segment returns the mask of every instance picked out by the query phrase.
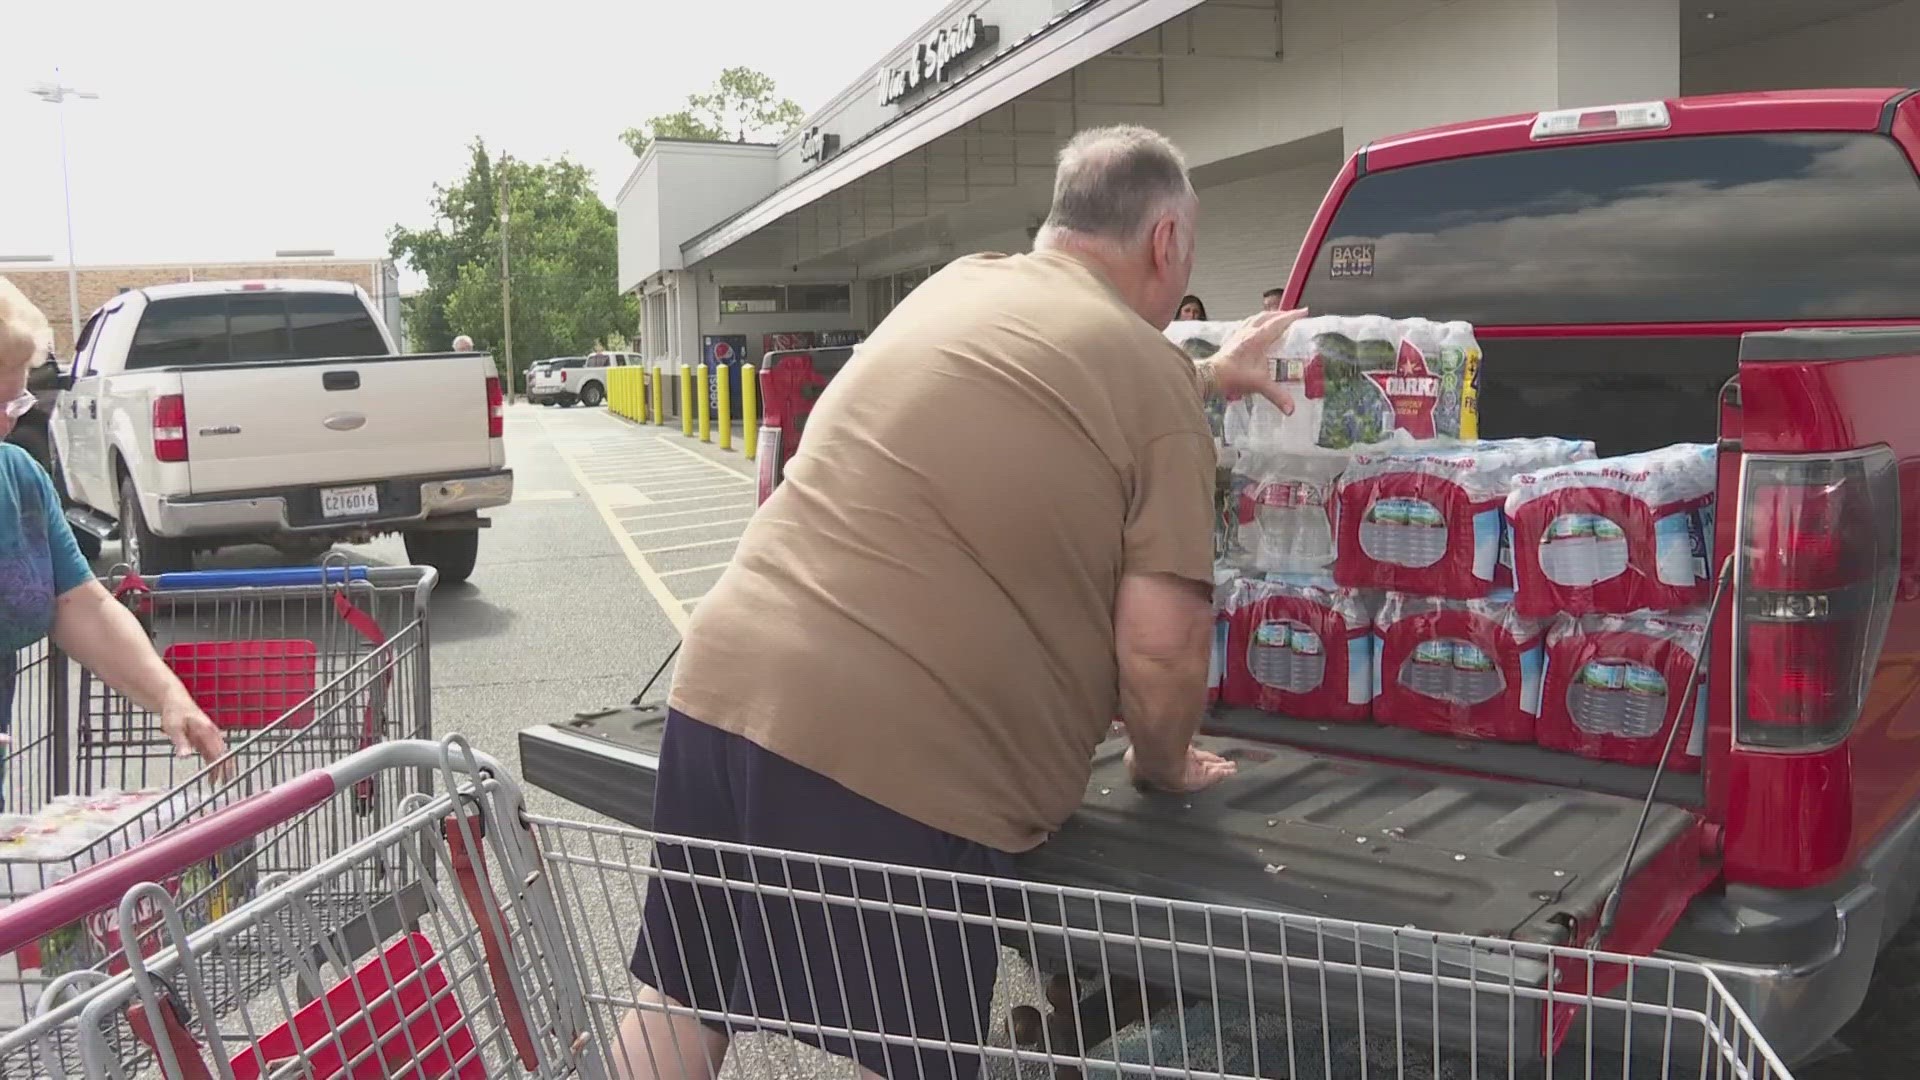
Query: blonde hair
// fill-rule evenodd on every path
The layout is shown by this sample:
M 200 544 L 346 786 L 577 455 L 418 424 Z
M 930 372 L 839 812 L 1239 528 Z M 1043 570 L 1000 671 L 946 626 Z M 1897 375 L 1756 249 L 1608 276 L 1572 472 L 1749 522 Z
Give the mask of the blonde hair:
M 51 347 L 53 339 L 52 329 L 45 315 L 7 278 L 0 277 L 0 371 L 33 365 L 43 359 Z

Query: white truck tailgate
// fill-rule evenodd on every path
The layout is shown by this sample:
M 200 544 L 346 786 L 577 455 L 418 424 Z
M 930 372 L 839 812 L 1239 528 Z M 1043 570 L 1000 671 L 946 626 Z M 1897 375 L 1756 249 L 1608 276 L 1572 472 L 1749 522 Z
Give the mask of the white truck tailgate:
M 191 487 L 196 494 L 283 488 L 350 480 L 481 470 L 491 467 L 486 382 L 492 363 L 481 353 L 190 369 L 181 374 L 186 413 Z

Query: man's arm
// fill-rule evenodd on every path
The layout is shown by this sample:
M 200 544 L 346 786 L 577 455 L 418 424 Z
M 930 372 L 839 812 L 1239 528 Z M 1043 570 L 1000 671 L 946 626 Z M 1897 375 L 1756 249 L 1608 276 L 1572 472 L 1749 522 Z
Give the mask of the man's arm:
M 1121 718 L 1133 744 L 1127 759 L 1137 784 L 1174 792 L 1195 791 L 1232 774 L 1234 766 L 1220 757 L 1191 748 L 1203 716 L 1214 613 L 1206 585 L 1166 573 L 1129 573 L 1122 577 L 1115 604 L 1115 629 Z

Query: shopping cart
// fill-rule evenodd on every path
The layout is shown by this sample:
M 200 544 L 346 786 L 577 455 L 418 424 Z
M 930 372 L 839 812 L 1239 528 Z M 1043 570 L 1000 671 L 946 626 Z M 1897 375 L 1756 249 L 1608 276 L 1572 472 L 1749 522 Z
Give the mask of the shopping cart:
M 150 628 L 158 651 L 228 738 L 229 754 L 215 771 L 196 758 L 178 759 L 155 717 L 44 643 L 27 652 L 16 680 L 6 809 L 38 817 L 0 821 L 0 904 L 16 903 L 121 852 L 383 739 L 431 736 L 426 611 L 435 575 L 431 569 L 349 567 L 341 563 L 321 567 L 163 575 L 151 582 L 119 575 L 108 582 Z M 402 800 L 430 779 L 420 772 L 364 783 L 344 803 L 318 808 L 281 828 L 166 878 L 166 886 L 191 925 L 216 920 L 251 894 L 262 876 L 305 868 L 392 823 Z M 0 1031 L 18 1026 L 48 983 L 69 972 L 124 967 L 114 919 L 105 915 L 0 954 Z M 151 932 L 158 914 L 143 910 L 131 925 Z M 250 978 L 221 990 L 229 999 L 249 992 Z
M 1789 1075 L 1709 969 L 1670 962 L 960 875 L 719 844 L 527 814 L 512 778 L 453 736 L 439 744 L 392 741 L 211 815 L 0 912 L 0 951 L 16 949 L 89 912 L 118 911 L 129 970 L 74 977 L 49 990 L 35 1019 L 0 1040 L 0 1075 L 371 1078 L 623 1076 L 622 1062 L 652 1058 L 664 1075 L 707 1075 L 711 1062 L 697 1045 L 663 1037 L 647 1045 L 617 1034 L 641 994 L 625 970 L 646 889 L 706 890 L 734 903 L 673 908 L 674 920 L 746 912 L 762 933 L 841 936 L 831 955 L 860 961 L 780 968 L 783 986 L 811 985 L 817 999 L 887 1001 L 902 972 L 875 958 L 904 951 L 942 935 L 987 934 L 1030 955 L 1056 952 L 1085 975 L 1147 987 L 1141 1002 L 1032 1029 L 1008 1009 L 1035 990 L 1004 958 L 998 993 L 968 976 L 935 979 L 944 999 L 976 1002 L 994 1018 L 985 1037 L 811 1022 L 767 999 L 722 1009 L 661 1004 L 646 1011 L 738 1034 L 732 1053 L 771 1056 L 780 1075 L 815 1075 L 835 1066 L 810 1045 L 846 1041 L 915 1049 L 967 1076 L 982 1058 L 991 1075 L 1249 1077 L 1701 1077 L 1788 1080 Z M 436 791 L 411 796 L 397 821 L 311 867 L 266 881 L 244 905 L 192 932 L 168 891 L 148 884 L 331 804 L 352 800 L 356 785 L 383 772 L 428 767 L 442 774 Z M 212 989 L 233 982 L 228 970 L 260 954 L 273 957 L 278 979 L 245 1001 L 222 1001 Z M 1540 1030 L 1560 1016 L 1574 1031 L 1564 1051 L 1541 1061 Z M 132 916 L 145 905 L 159 914 L 157 948 L 137 949 Z M 1604 967 L 1624 969 L 1623 990 L 1607 996 L 1591 990 Z M 1091 1045 L 1080 1030 L 1102 1024 L 1120 1034 Z M 1384 1000 L 1394 1019 L 1372 1024 Z

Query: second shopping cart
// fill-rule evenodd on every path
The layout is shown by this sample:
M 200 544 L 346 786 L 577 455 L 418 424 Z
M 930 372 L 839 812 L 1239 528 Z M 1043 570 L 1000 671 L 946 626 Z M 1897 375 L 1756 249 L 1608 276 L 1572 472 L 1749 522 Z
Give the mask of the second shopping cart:
M 161 655 L 227 737 L 229 756 L 214 768 L 177 756 L 155 717 L 44 642 L 23 653 L 15 681 L 5 807 L 0 819 L 0 906 L 20 901 L 115 855 L 381 740 L 431 736 L 427 615 L 435 574 L 427 568 L 350 567 L 336 558 L 325 566 L 169 574 L 151 580 L 115 573 L 105 583 L 143 621 Z M 402 800 L 428 780 L 418 771 L 369 781 L 338 805 L 315 810 L 233 851 L 216 853 L 165 881 L 169 892 L 194 925 L 215 920 L 252 894 L 261 876 L 308 867 L 391 822 Z M 0 956 L 0 1032 L 19 1025 L 47 984 L 67 973 L 124 968 L 115 920 L 104 914 Z M 145 911 L 139 923 L 151 931 L 154 915 Z

